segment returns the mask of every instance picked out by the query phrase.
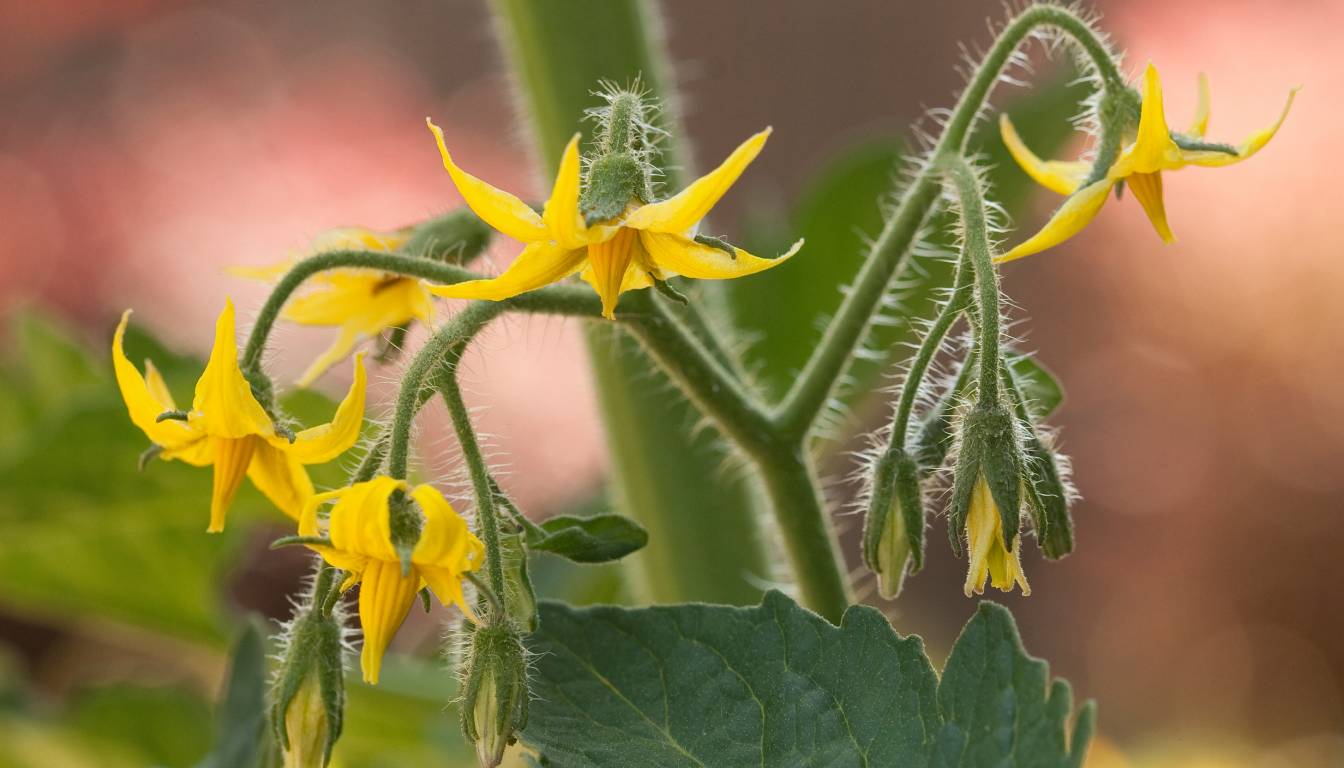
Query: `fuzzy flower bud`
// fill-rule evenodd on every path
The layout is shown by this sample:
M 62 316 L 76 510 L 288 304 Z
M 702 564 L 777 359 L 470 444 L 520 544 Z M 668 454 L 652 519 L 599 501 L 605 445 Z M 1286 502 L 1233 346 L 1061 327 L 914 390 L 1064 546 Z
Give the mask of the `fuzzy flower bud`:
M 284 728 L 289 738 L 288 746 L 284 751 L 284 768 L 323 768 L 326 764 L 330 727 L 317 676 L 310 674 L 305 677 L 299 689 L 290 701 L 284 712 Z
M 525 651 L 520 638 L 504 627 L 479 627 L 472 633 L 465 671 L 464 698 L 462 704 L 462 725 L 467 738 L 475 743 L 478 762 L 482 768 L 493 768 L 501 763 L 506 748 L 516 740 L 515 732 L 525 726 L 529 699 L 526 677 Z
M 311 606 L 291 623 L 282 637 L 283 657 L 272 694 L 272 723 L 283 754 L 284 768 L 324 768 L 329 762 L 332 748 L 341 732 L 345 697 L 342 638 L 343 617 L 338 610 L 324 616 L 319 606 Z
M 864 530 L 864 554 L 867 565 L 877 575 L 879 592 L 884 599 L 894 599 L 901 590 L 905 576 L 920 571 L 923 563 L 923 545 L 924 509 L 918 467 L 914 460 L 902 452 L 894 452 L 884 456 L 874 469 L 873 482 Z
M 960 554 L 964 535 L 970 559 L 965 589 L 966 596 L 981 592 L 987 579 L 999 590 L 1010 591 L 1016 585 L 1029 595 L 1030 589 L 1020 565 L 1020 524 L 1024 482 L 1029 482 L 1015 419 L 1006 408 L 995 402 L 978 404 L 964 419 L 959 433 L 958 456 L 949 521 L 949 535 L 954 552 Z

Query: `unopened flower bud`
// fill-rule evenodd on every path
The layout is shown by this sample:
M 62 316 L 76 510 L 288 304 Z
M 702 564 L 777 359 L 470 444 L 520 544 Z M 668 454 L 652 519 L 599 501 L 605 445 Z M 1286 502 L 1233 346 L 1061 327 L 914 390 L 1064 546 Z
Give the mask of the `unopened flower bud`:
M 506 748 L 516 740 L 515 732 L 526 724 L 529 696 L 527 688 L 525 652 L 520 638 L 506 627 L 476 627 L 472 634 L 466 668 L 465 693 L 462 705 L 462 725 L 467 738 L 475 743 L 478 762 L 482 768 L 493 768 L 501 763 Z
M 961 553 L 963 533 L 969 552 L 969 566 L 965 589 L 966 596 L 981 592 L 987 579 L 998 589 L 1009 591 L 1017 584 L 1026 595 L 1031 592 L 1020 565 L 1020 514 L 1025 476 L 1025 463 L 1014 416 L 999 403 L 982 404 L 976 406 L 966 417 L 959 433 L 958 457 L 949 520 L 949 535 L 954 552 Z
M 272 724 L 283 754 L 284 768 L 322 768 L 329 763 L 332 748 L 341 732 L 344 706 L 344 687 L 342 649 L 343 618 L 338 611 L 323 616 L 320 606 L 311 606 L 290 624 L 281 640 L 284 647 L 283 660 L 273 691 Z
M 920 571 L 923 563 L 924 508 L 918 466 L 914 460 L 902 452 L 893 452 L 883 457 L 875 468 L 864 533 L 864 555 L 868 566 L 877 576 L 879 593 L 886 599 L 895 598 L 900 592 L 905 576 Z

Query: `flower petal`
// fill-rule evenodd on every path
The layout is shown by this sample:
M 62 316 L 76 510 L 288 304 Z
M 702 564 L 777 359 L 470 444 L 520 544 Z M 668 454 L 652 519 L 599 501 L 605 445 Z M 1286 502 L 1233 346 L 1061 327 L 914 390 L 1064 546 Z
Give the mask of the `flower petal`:
M 342 250 L 365 250 L 383 252 L 390 252 L 401 249 L 411 237 L 413 229 L 409 227 L 389 232 L 382 232 L 362 227 L 353 226 L 333 229 L 321 234 L 313 240 L 309 248 L 311 254 Z
M 367 380 L 362 353 L 354 358 L 354 376 L 349 390 L 330 423 L 300 431 L 291 445 L 286 438 L 278 436 L 270 438 L 271 444 L 287 453 L 291 459 L 303 464 L 317 464 L 332 460 L 350 448 L 358 440 L 363 423 Z
M 591 275 L 589 282 L 601 299 L 603 316 L 612 320 L 620 296 L 626 284 L 626 278 L 635 260 L 636 252 L 639 248 L 640 237 L 636 230 L 621 227 L 610 240 L 591 244 L 588 248 L 588 259 L 589 269 L 584 273 Z
M 255 397 L 239 366 L 235 330 L 235 312 L 232 302 L 226 299 L 226 304 L 217 321 L 215 339 L 210 359 L 196 386 L 190 425 L 215 437 L 240 438 L 249 435 L 272 435 L 274 429 L 270 418 Z
M 389 507 L 390 496 L 398 489 L 406 489 L 406 482 L 381 475 L 366 482 L 358 483 L 347 488 L 332 509 L 328 517 L 328 536 L 336 549 L 378 560 L 399 561 L 391 542 Z
M 1201 72 L 1198 77 L 1196 109 L 1189 128 L 1186 134 L 1198 138 L 1202 138 L 1206 135 L 1210 115 L 1211 103 L 1209 85 L 1207 76 Z
M 1209 151 L 1182 151 L 1182 159 L 1185 164 L 1207 167 L 1219 167 L 1234 164 L 1245 160 L 1257 153 L 1274 137 L 1286 118 L 1293 104 L 1298 88 L 1294 88 L 1290 92 L 1286 102 L 1277 120 L 1270 126 L 1252 134 L 1238 146 L 1238 154 L 1234 156 L 1223 152 Z
M 246 474 L 253 455 L 260 441 L 254 436 L 246 436 L 241 438 L 212 438 L 214 457 L 214 472 L 209 526 L 207 532 L 215 533 L 223 530 L 227 513 Z
M 484 557 L 484 545 L 469 529 L 466 522 L 451 506 L 438 490 L 427 484 L 423 484 L 412 490 L 411 495 L 425 516 L 425 523 L 419 540 L 412 554 L 412 562 L 417 565 L 446 569 L 457 574 L 476 570 L 482 565 Z
M 1043 161 L 1026 146 L 1015 129 L 1007 114 L 1002 113 L 999 122 L 1002 139 L 1011 156 L 1028 175 L 1039 184 L 1062 195 L 1073 194 L 1091 169 L 1088 163 L 1081 161 Z
M 410 610 L 420 586 L 421 578 L 417 572 L 403 578 L 397 561 L 370 560 L 363 571 L 358 602 L 363 636 L 363 647 L 361 655 L 361 666 L 364 682 L 377 685 L 383 655 L 392 638 Z
M 1135 173 L 1154 173 L 1161 170 L 1179 168 L 1181 164 L 1181 151 L 1171 138 L 1169 128 L 1165 119 L 1161 83 L 1156 68 L 1150 63 L 1145 71 L 1145 80 L 1139 125 L 1135 142 L 1124 150 L 1110 171 L 1111 178 L 1117 178 Z
M 1164 205 L 1162 177 L 1160 173 L 1137 173 L 1127 176 L 1126 180 L 1135 197 L 1139 201 L 1158 234 L 1166 244 L 1176 240 L 1169 227 Z
M 305 468 L 290 455 L 262 441 L 256 441 L 257 445 L 247 470 L 247 476 L 258 489 L 285 514 L 297 520 L 303 512 L 308 501 L 314 494 L 314 488 Z
M 587 244 L 586 227 L 579 208 L 581 177 L 579 145 L 580 135 L 575 133 L 565 148 L 549 200 L 545 204 L 543 219 L 551 237 L 560 245 L 571 248 L 578 248 Z
M 761 151 L 772 130 L 768 128 L 747 139 L 714 170 L 692 183 L 678 194 L 666 200 L 641 206 L 635 210 L 622 222 L 623 226 L 656 232 L 681 234 L 690 231 L 724 195 Z
M 1080 232 L 1099 213 L 1115 181 L 1104 179 L 1083 188 L 1065 200 L 1047 223 L 1037 234 L 995 259 L 997 263 L 1007 262 L 1043 251 L 1063 242 Z
M 558 281 L 580 270 L 588 252 L 586 248 L 571 249 L 547 242 L 535 242 L 527 245 L 510 266 L 498 277 L 452 284 L 431 286 L 429 290 L 436 295 L 452 298 L 500 301 Z
M 734 248 L 735 256 L 729 254 L 723 249 L 700 243 L 681 235 L 642 231 L 641 240 L 652 263 L 664 272 L 696 279 L 730 279 L 749 275 L 779 266 L 795 254 L 804 244 L 803 240 L 796 241 L 787 252 L 774 259 L 766 259 L 755 256 L 741 249 Z
M 459 168 L 454 162 L 446 146 L 442 130 L 427 117 L 426 123 L 436 139 L 444 166 L 468 206 L 484 221 L 492 227 L 508 236 L 524 242 L 548 240 L 548 233 L 541 217 L 525 203 L 515 196 L 493 186 Z
M 158 422 L 157 417 L 166 411 L 175 410 L 175 405 L 158 371 L 147 364 L 145 378 L 140 373 L 125 355 L 123 343 L 125 331 L 132 311 L 128 309 L 123 315 L 114 334 L 112 349 L 115 376 L 131 421 L 153 442 L 166 448 L 177 448 L 190 444 L 202 435 L 183 422 L 173 420 Z
M 347 357 L 363 338 L 363 334 L 353 327 L 348 325 L 342 327 L 331 345 L 313 361 L 296 382 L 297 387 L 307 388 L 332 366 Z

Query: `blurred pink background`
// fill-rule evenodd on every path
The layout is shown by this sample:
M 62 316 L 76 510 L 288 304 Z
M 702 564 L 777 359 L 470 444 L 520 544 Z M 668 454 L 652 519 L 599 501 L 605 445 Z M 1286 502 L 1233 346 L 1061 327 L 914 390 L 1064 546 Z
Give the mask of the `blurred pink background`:
M 1344 209 L 1334 191 L 1332 158 L 1340 153 L 1344 60 L 1338 53 L 1342 3 L 1161 2 L 1104 2 L 1105 26 L 1126 50 L 1131 71 L 1152 60 L 1163 73 L 1169 116 L 1179 126 L 1193 108 L 1195 75 L 1206 71 L 1213 87 L 1212 139 L 1233 142 L 1274 119 L 1290 86 L 1305 86 L 1282 132 L 1260 156 L 1240 166 L 1167 175 L 1168 210 L 1178 243 L 1163 247 L 1131 199 L 1108 205 L 1098 222 L 1068 246 L 1005 268 L 1006 288 L 1029 315 L 1029 342 L 1065 383 L 1070 398 L 1058 418 L 1084 499 L 1076 508 L 1080 554 L 1055 565 L 1027 556 L 1034 596 L 1009 598 L 1030 649 L 1102 706 L 1103 730 L 1133 764 L 1193 764 L 1181 750 L 1198 748 L 1230 765 L 1344 764 L 1344 621 L 1339 614 L 1344 526 L 1344 360 L 1336 336 L 1344 324 L 1344 256 L 1334 234 Z M 75 319 L 100 346 L 123 307 L 171 345 L 204 353 L 224 295 L 255 311 L 266 289 L 222 274 L 225 265 L 279 262 L 325 229 L 350 223 L 392 228 L 459 205 L 422 120 L 431 114 L 472 171 L 522 195 L 540 193 L 483 3 L 450 0 L 281 6 L 256 2 L 0 2 L 0 314 L 20 302 L 40 301 Z M 743 213 L 780 210 L 815 170 L 857 138 L 903 132 L 924 106 L 945 106 L 956 86 L 957 41 L 987 42 L 983 19 L 1003 16 L 997 3 L 908 8 L 872 0 L 835 6 L 787 2 L 772 10 L 695 0 L 668 4 L 669 45 L 679 65 L 689 128 L 703 166 L 765 124 L 776 128 L 770 147 L 727 201 L 717 225 L 729 231 Z M 606 464 L 577 324 L 549 319 L 510 319 L 489 330 L 471 358 L 467 380 L 492 447 L 511 468 L 510 487 L 528 508 L 552 509 L 599 486 Z M 933 562 L 892 609 L 896 626 L 945 646 L 970 610 L 937 522 Z M 294 377 L 328 334 L 284 329 L 278 368 Z M 1057 200 L 1042 189 L 1023 229 L 1042 222 Z M 431 466 L 451 463 L 446 447 L 429 438 L 422 447 Z M 504 241 L 491 254 L 496 266 L 508 261 L 515 246 Z M 340 390 L 343 366 L 321 385 Z

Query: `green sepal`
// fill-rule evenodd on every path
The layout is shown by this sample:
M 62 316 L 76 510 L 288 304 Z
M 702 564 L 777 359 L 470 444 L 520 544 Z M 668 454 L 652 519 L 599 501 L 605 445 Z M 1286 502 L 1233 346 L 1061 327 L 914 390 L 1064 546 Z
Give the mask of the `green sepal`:
M 465 265 L 484 252 L 493 237 L 493 230 L 466 207 L 412 226 L 410 236 L 400 250 L 404 253 L 450 264 Z
M 589 226 L 618 218 L 632 201 L 639 199 L 644 183 L 646 170 L 631 153 L 620 153 L 594 158 L 589 169 L 588 179 L 580 200 L 580 207 Z
M 396 489 L 389 498 L 388 505 L 390 540 L 402 566 L 402 577 L 410 575 L 412 553 L 420 538 L 424 522 L 424 519 L 417 506 L 401 489 Z
M 189 418 L 189 412 L 180 409 L 164 411 L 156 417 L 155 422 L 160 423 L 170 420 L 175 421 L 187 421 Z
M 632 519 L 616 514 L 601 514 L 587 517 L 555 516 L 528 530 L 527 545 L 532 550 L 548 552 L 578 563 L 599 563 L 617 560 L 644 547 L 648 541 L 648 532 Z
M 688 305 L 689 301 L 688 297 L 678 291 L 668 282 L 649 273 L 649 277 L 655 290 L 664 297 L 676 303 L 683 305 Z
M 879 570 L 878 550 L 895 496 L 896 467 L 903 455 L 897 449 L 884 452 L 873 468 L 868 503 L 865 515 L 862 539 L 863 555 L 867 567 L 876 574 Z
M 736 248 L 726 241 L 720 238 L 701 234 L 697 234 L 693 239 L 697 243 L 722 250 L 735 260 L 737 259 L 737 252 Z
M 137 469 L 142 472 L 147 468 L 148 464 L 161 455 L 165 449 L 164 446 L 157 444 L 152 444 L 142 452 L 137 459 Z
M 503 533 L 500 538 L 500 557 L 504 568 L 505 593 L 502 597 L 508 621 L 515 630 L 524 635 L 534 633 L 538 627 L 539 617 L 535 592 L 529 575 L 525 535 L 522 531 L 515 533 Z
M 418 595 L 420 599 L 423 611 L 427 614 L 431 612 L 432 608 L 432 599 L 428 587 L 424 587 L 419 590 Z
M 1074 547 L 1073 524 L 1069 509 L 1069 493 L 1062 480 L 1054 453 L 1033 429 L 1033 433 L 1025 442 L 1024 448 L 1030 481 L 1028 485 L 1030 504 L 1033 510 L 1038 542 L 1044 554 L 1051 559 L 1060 559 L 1071 553 Z
M 918 465 L 914 460 L 903 456 L 897 466 L 895 490 L 901 513 L 904 518 L 906 536 L 911 556 L 908 574 L 912 575 L 921 571 L 924 563 L 925 539 L 925 509 Z
M 1180 149 L 1188 151 L 1206 151 L 1223 153 L 1235 157 L 1241 156 L 1239 150 L 1234 146 L 1224 143 L 1216 143 L 1206 142 L 1198 138 L 1190 137 L 1175 131 L 1169 131 L 1170 138 Z

